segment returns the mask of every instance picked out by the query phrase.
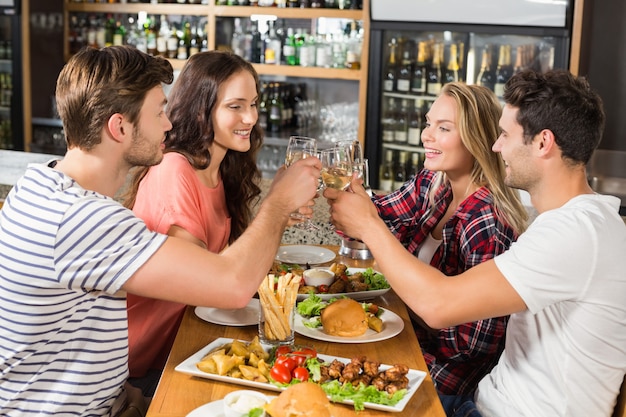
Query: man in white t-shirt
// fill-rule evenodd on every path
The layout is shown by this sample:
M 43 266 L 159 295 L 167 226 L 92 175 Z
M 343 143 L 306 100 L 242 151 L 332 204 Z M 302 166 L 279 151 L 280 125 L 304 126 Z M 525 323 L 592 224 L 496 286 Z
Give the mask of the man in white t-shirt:
M 113 199 L 133 166 L 150 166 L 162 161 L 163 139 L 172 126 L 164 111 L 167 100 L 161 85 L 173 82 L 173 68 L 167 60 L 142 53 L 133 47 L 122 46 L 99 49 L 86 48 L 72 57 L 59 75 L 56 92 L 58 110 L 64 126 L 69 151 L 62 160 L 30 166 L 6 198 L 0 217 L 0 416 L 116 416 L 127 407 L 128 347 L 126 293 L 196 305 L 238 309 L 249 302 L 272 264 L 290 213 L 310 204 L 315 195 L 321 166 L 316 157 L 299 161 L 277 175 L 253 222 L 237 241 L 219 254 L 211 253 L 188 241 L 151 232 L 132 212 Z M 241 131 L 250 130 L 256 121 L 256 108 L 251 106 L 249 117 L 242 117 L 234 135 L 241 141 Z M 227 285 L 213 285 L 215 276 Z
M 539 215 L 508 251 L 457 276 L 448 277 L 418 260 L 403 248 L 380 219 L 367 194 L 355 186 L 353 192 L 324 191 L 331 206 L 331 216 L 336 227 L 351 236 L 363 240 L 374 255 L 381 271 L 410 308 L 434 329 L 490 317 L 511 315 L 507 330 L 505 349 L 496 367 L 480 382 L 476 394 L 468 397 L 441 397 L 449 416 L 519 417 L 610 417 L 626 370 L 626 227 L 618 213 L 620 201 L 615 197 L 595 194 L 587 183 L 586 164 L 601 139 L 605 118 L 601 100 L 584 79 L 559 70 L 544 74 L 528 71 L 517 74 L 506 84 L 504 98 L 505 104 L 500 122 L 501 134 L 493 148 L 506 161 L 506 185 L 527 191 Z M 426 158 L 446 158 L 445 152 L 426 149 Z

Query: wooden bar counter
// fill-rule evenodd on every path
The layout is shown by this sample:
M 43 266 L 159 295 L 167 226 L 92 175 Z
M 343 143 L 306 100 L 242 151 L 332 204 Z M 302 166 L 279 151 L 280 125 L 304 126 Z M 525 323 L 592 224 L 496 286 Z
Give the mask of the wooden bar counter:
M 223 337 L 250 341 L 257 335 L 257 326 L 233 327 L 211 324 L 197 317 L 193 308 L 188 306 L 164 371 L 147 414 L 148 417 L 180 417 L 207 403 L 221 399 L 229 392 L 250 387 L 191 376 L 173 370 L 177 365 L 219 337 Z M 399 335 L 383 341 L 358 344 L 325 342 L 304 337 L 296 333 L 296 344 L 312 346 L 321 354 L 348 358 L 364 355 L 385 364 L 403 363 L 414 369 L 428 372 L 405 306 L 398 296 L 392 290 L 372 301 L 399 315 L 404 320 L 404 329 Z M 367 409 L 356 413 L 351 405 L 334 404 L 333 417 L 367 417 L 394 415 L 400 417 L 445 417 L 432 381 L 429 374 L 402 412 L 392 413 Z M 354 267 L 375 267 L 375 261 L 358 261 L 343 257 L 337 257 L 334 261 Z M 279 391 L 262 391 L 270 395 L 278 395 Z M 326 246 L 327 248 L 337 252 L 338 246 Z

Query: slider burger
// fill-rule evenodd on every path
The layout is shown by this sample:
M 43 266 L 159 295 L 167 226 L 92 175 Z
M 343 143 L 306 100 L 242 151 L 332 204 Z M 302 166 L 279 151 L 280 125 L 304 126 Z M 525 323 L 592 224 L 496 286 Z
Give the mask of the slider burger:
M 291 386 L 284 391 L 264 407 L 267 414 L 272 417 L 331 417 L 330 407 L 330 403 L 323 389 L 317 384 L 310 382 L 302 382 Z
M 321 313 L 321 322 L 325 333 L 333 336 L 348 337 L 356 337 L 365 334 L 368 328 L 368 319 L 365 311 L 360 303 L 352 299 L 344 298 L 336 301 L 330 304 L 323 309 Z

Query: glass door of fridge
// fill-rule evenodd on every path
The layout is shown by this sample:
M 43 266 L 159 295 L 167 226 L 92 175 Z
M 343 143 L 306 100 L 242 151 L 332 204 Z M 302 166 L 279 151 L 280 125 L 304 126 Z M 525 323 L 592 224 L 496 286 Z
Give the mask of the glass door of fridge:
M 378 77 L 380 81 L 372 81 L 377 92 L 375 97 L 370 96 L 367 107 L 378 115 L 376 122 L 368 124 L 366 152 L 369 146 L 368 158 L 377 162 L 379 170 L 378 182 L 373 182 L 378 189 L 391 192 L 422 168 L 424 159 L 424 150 L 421 145 L 421 132 L 425 122 L 425 115 L 445 84 L 454 81 L 485 85 L 501 97 L 505 82 L 516 72 L 529 68 L 544 72 L 553 68 L 565 68 L 567 64 L 567 38 L 542 31 L 537 33 L 524 29 L 507 28 L 510 33 L 489 28 L 484 31 L 473 31 L 463 27 L 456 29 L 454 25 L 440 25 L 441 29 L 449 27 L 453 30 L 436 30 L 431 25 L 427 30 L 395 29 L 381 30 L 378 40 L 379 51 L 372 51 L 373 56 L 378 54 L 379 69 L 369 70 Z M 377 46 L 375 31 L 370 45 Z

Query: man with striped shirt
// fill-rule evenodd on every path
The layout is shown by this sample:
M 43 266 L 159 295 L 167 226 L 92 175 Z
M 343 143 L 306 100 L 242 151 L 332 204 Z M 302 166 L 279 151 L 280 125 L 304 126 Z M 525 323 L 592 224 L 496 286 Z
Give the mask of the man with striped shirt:
M 66 134 L 68 150 L 63 160 L 30 166 L 8 195 L 0 214 L 0 404 L 0 416 L 53 416 L 116 416 L 126 407 L 127 349 L 126 292 L 190 304 L 223 308 L 239 308 L 246 305 L 270 267 L 291 212 L 309 204 L 316 191 L 321 166 L 316 158 L 305 159 L 278 174 L 253 223 L 236 242 L 220 254 L 213 254 L 183 240 L 150 232 L 140 219 L 113 199 L 132 167 L 158 164 L 162 157 L 162 143 L 171 125 L 164 111 L 167 100 L 161 85 L 173 81 L 172 67 L 166 60 L 149 56 L 130 47 L 112 47 L 99 50 L 88 48 L 77 53 L 62 70 L 57 82 L 57 104 Z M 209 276 L 221 276 L 229 285 L 208 285 Z

